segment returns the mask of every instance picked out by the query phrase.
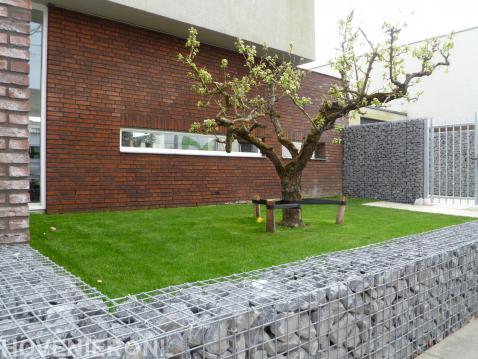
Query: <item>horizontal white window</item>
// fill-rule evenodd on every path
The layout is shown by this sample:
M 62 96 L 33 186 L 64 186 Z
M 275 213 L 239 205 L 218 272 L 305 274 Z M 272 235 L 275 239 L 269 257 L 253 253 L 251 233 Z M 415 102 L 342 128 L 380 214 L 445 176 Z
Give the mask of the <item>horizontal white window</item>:
M 257 147 L 248 143 L 233 142 L 231 154 L 225 151 L 225 144 L 217 141 L 225 140 L 225 136 L 219 135 L 218 136 L 210 135 L 194 134 L 186 132 L 177 132 L 157 130 L 133 129 L 121 129 L 120 134 L 120 151 L 130 153 L 145 153 L 168 154 L 193 155 L 220 156 L 257 157 L 262 156 Z
M 320 160 L 326 160 L 325 145 L 325 143 L 319 143 L 311 158 L 311 159 Z M 282 157 L 285 159 L 291 159 L 292 157 L 291 153 L 289 151 L 286 147 L 282 146 Z M 293 143 L 297 150 L 300 151 L 302 144 L 302 142 L 297 141 L 293 141 Z

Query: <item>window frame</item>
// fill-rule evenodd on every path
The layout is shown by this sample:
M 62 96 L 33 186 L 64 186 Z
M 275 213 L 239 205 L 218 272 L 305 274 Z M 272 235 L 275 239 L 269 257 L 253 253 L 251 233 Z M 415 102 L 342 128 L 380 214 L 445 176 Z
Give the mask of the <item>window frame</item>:
M 46 208 L 46 129 L 47 113 L 46 109 L 47 105 L 47 70 L 48 26 L 48 7 L 44 5 L 33 2 L 32 5 L 32 9 L 38 10 L 43 12 L 43 31 L 42 36 L 41 83 L 41 95 L 40 99 L 41 103 L 40 122 L 40 202 L 29 203 L 29 211 L 44 211 Z
M 325 142 L 319 142 L 317 146 L 312 159 L 315 160 L 322 161 L 326 161 L 327 159 L 327 146 Z M 325 147 L 323 148 L 325 153 L 324 154 L 322 157 L 316 157 L 318 153 L 318 148 L 321 144 L 322 145 Z
M 377 119 L 370 117 L 364 116 L 360 116 L 359 121 L 359 125 L 366 125 L 379 123 L 386 122 L 385 120 L 381 119 Z M 369 122 L 366 122 L 362 123 L 362 120 L 367 121 Z
M 148 129 L 121 127 L 119 133 L 119 145 L 121 153 L 153 154 L 168 155 L 175 155 L 198 156 L 233 157 L 256 158 L 264 158 L 259 149 L 258 152 L 234 152 L 228 153 L 224 151 L 190 150 L 180 149 L 153 148 L 137 147 L 132 147 L 122 146 L 122 134 L 124 131 L 151 132 L 180 133 L 186 134 L 189 132 L 164 130 L 158 129 Z M 212 135 L 194 134 L 200 136 L 210 136 Z
M 290 160 L 292 159 L 292 156 L 288 150 L 285 146 L 282 146 L 282 152 L 281 154 L 283 159 Z M 310 160 L 317 161 L 327 161 L 327 156 L 321 157 L 315 157 L 316 153 L 317 150 L 315 150 Z M 296 148 L 300 151 L 301 145 L 302 145 L 302 141 L 292 141 L 292 142 Z M 300 144 L 300 147 L 297 146 L 297 144 Z

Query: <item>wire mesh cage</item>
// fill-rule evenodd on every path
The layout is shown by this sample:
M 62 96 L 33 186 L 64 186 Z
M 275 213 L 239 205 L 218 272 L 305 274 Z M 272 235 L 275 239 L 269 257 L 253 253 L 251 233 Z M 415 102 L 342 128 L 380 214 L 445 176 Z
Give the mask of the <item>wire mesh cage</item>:
M 411 358 L 461 326 L 476 313 L 478 302 L 478 223 L 469 223 L 422 234 L 400 238 L 382 244 L 323 255 L 288 264 L 210 280 L 179 285 L 113 300 L 108 298 L 25 245 L 0 246 L 0 358 L 177 358 L 212 359 L 319 358 L 336 359 L 369 358 Z

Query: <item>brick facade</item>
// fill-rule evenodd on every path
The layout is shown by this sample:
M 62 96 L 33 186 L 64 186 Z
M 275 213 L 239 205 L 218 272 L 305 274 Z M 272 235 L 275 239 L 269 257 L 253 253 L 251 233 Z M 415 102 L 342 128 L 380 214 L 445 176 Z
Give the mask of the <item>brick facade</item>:
M 184 47 L 184 40 L 163 34 L 53 7 L 49 9 L 47 123 L 47 209 L 48 213 L 192 205 L 246 200 L 256 193 L 262 196 L 279 196 L 279 183 L 273 167 L 266 158 L 218 157 L 119 153 L 120 128 L 125 127 L 187 131 L 193 121 L 201 120 L 211 115 L 207 110 L 196 108 L 197 97 L 192 93 L 186 70 L 177 60 L 177 55 Z M 341 145 L 326 145 L 327 161 L 312 161 L 304 173 L 304 190 L 311 194 L 335 194 L 341 191 L 342 153 Z M 238 54 L 226 50 L 204 45 L 198 60 L 212 70 L 223 57 L 229 58 L 231 67 L 240 72 L 242 67 Z M 327 76 L 314 74 L 307 77 L 304 86 L 304 94 L 314 94 L 316 101 L 326 92 L 330 83 L 338 80 Z M 285 102 L 281 104 L 282 115 L 288 131 L 299 138 L 305 123 L 297 119 L 301 114 L 289 103 Z M 272 133 L 266 130 L 262 135 L 268 140 L 273 141 Z
M 31 13 L 31 0 L 0 0 L 0 244 L 24 242 L 29 241 L 28 222 L 29 183 L 28 178 L 28 165 L 29 161 L 28 144 L 29 76 L 29 24 Z

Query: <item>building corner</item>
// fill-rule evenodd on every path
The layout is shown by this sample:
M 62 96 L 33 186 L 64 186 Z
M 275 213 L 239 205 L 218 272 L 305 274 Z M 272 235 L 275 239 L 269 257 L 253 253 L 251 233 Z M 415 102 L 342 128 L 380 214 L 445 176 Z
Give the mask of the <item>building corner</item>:
M 0 0 L 0 244 L 6 244 L 28 242 L 30 237 L 29 232 L 29 142 L 28 137 L 29 103 L 30 94 L 29 87 L 29 60 L 30 24 L 32 4 L 31 0 Z

